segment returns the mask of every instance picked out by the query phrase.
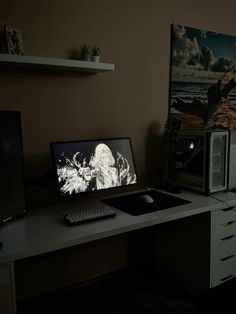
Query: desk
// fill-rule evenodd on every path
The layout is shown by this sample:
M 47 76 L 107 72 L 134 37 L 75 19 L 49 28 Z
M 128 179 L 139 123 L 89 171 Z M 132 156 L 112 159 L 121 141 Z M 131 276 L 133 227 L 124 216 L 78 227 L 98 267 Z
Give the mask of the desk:
M 17 261 L 47 253 L 50 253 L 91 242 L 97 240 L 123 234 L 132 231 L 173 221 L 180 221 L 184 218 L 193 216 L 208 212 L 211 215 L 210 224 L 214 223 L 219 217 L 219 211 L 229 206 L 236 206 L 236 194 L 230 192 L 217 194 L 217 198 L 219 198 L 226 203 L 217 200 L 213 198 L 193 193 L 187 191 L 178 196 L 192 202 L 182 206 L 167 209 L 138 216 L 132 216 L 124 212 L 117 210 L 117 217 L 105 220 L 92 222 L 87 224 L 71 227 L 64 225 L 62 219 L 52 207 L 47 207 L 30 211 L 25 215 L 16 220 L 1 226 L 0 231 L 0 239 L 4 242 L 4 246 L 0 253 L 0 312 L 6 314 L 16 314 L 15 277 L 14 266 Z M 97 199 L 82 200 L 75 206 L 84 207 L 88 207 L 101 206 L 101 202 Z M 212 287 L 212 280 L 216 284 L 215 272 L 220 272 L 217 265 L 211 274 L 208 287 Z M 213 241 L 216 239 L 214 226 L 209 226 L 212 232 L 210 238 L 211 243 L 210 248 L 212 251 Z M 214 268 L 214 260 L 212 256 L 211 257 L 209 268 Z M 236 229 L 232 222 L 236 217 L 232 216 L 230 227 Z M 236 265 L 233 272 L 236 274 Z M 214 213 L 217 213 L 216 219 Z M 58 209 L 63 210 L 63 208 Z

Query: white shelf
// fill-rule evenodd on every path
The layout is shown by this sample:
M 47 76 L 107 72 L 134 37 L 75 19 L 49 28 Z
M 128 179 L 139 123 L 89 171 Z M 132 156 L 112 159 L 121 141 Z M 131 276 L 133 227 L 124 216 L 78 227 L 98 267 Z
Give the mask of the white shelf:
M 77 60 L 67 59 L 52 58 L 42 57 L 20 55 L 0 54 L 0 66 L 14 67 L 33 68 L 37 68 L 51 70 L 58 70 L 78 72 L 83 72 L 96 73 L 108 71 L 113 71 L 115 67 L 114 64 L 108 63 L 94 62 Z

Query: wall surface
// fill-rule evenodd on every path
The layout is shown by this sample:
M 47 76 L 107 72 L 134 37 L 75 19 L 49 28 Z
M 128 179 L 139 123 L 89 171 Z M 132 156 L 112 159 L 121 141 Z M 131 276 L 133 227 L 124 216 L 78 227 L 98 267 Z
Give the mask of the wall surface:
M 43 0 L 39 1 L 21 0 L 1 0 L 0 5 L 0 24 L 6 24 L 22 30 L 25 55 L 61 58 L 69 58 L 75 54 L 83 42 L 101 46 L 101 61 L 115 64 L 115 71 L 96 75 L 87 75 L 64 73 L 37 72 L 0 70 L 0 109 L 20 110 L 22 114 L 23 140 L 26 178 L 43 175 L 52 166 L 50 156 L 49 141 L 85 139 L 129 136 L 132 140 L 137 169 L 141 179 L 149 178 L 149 183 L 158 184 L 156 176 L 163 168 L 163 153 L 161 139 L 168 111 L 168 101 L 170 58 L 170 23 L 177 23 L 222 33 L 236 35 L 236 22 L 235 18 L 236 6 L 235 0 L 227 0 L 219 2 L 211 0 L 184 0 L 180 1 L 172 0 L 122 0 L 116 1 L 106 0 L 92 1 L 78 0 Z M 126 262 L 124 253 L 119 260 L 108 265 L 108 269 L 123 267 Z M 64 283 L 63 278 L 59 277 L 57 283 L 60 288 Z M 24 290 L 18 297 L 24 298 L 28 292 Z M 37 265 L 32 262 L 31 270 L 35 270 Z M 40 193 L 38 197 L 39 203 L 44 199 Z M 103 273 L 103 266 L 95 272 Z M 25 273 L 20 267 L 19 276 Z M 86 274 L 94 274 L 93 269 Z M 119 253 L 123 250 L 116 246 Z M 27 278 L 27 284 L 31 278 Z M 19 279 L 18 283 L 24 283 Z M 50 287 L 50 281 L 46 287 Z
M 154 0 L 142 1 L 126 0 L 114 1 L 104 0 L 96 1 L 74 0 L 48 1 L 8 0 L 0 2 L 0 20 L 2 25 L 6 24 L 22 30 L 25 54 L 48 57 L 69 58 L 76 53 L 83 42 L 101 46 L 101 61 L 114 63 L 116 67 L 115 71 L 96 75 L 72 75 L 68 73 L 21 72 L 0 70 L 0 109 L 16 109 L 22 111 L 23 137 L 26 177 L 41 175 L 51 167 L 51 163 L 48 143 L 51 141 L 131 136 L 139 175 L 144 178 L 146 173 L 152 182 L 154 177 L 163 167 L 163 155 L 160 138 L 167 118 L 168 103 L 170 45 L 170 23 L 177 23 L 222 33 L 236 35 L 235 11 L 236 7 L 235 1 L 218 2 L 210 0 L 184 0 L 180 1 L 170 0 L 160 1 Z

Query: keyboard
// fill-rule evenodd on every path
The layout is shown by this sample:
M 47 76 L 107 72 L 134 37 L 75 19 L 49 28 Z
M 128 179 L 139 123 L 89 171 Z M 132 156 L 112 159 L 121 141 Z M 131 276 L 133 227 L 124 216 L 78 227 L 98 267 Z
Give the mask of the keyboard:
M 99 207 L 97 208 L 83 209 L 73 213 L 65 215 L 64 217 L 64 221 L 69 225 L 75 225 L 84 223 L 101 219 L 103 219 L 116 216 L 116 212 L 112 209 L 107 207 Z

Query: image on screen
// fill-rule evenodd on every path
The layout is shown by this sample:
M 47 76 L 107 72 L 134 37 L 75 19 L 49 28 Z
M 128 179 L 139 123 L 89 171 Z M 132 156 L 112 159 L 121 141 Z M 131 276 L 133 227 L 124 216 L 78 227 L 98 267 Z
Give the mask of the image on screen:
M 92 140 L 86 141 L 60 142 L 56 142 L 50 143 L 50 145 L 53 161 L 56 168 L 56 174 L 60 192 L 61 195 L 72 195 L 84 192 L 88 192 L 130 185 L 137 183 L 137 177 L 132 152 L 131 143 L 129 138 L 120 138 L 118 139 Z

